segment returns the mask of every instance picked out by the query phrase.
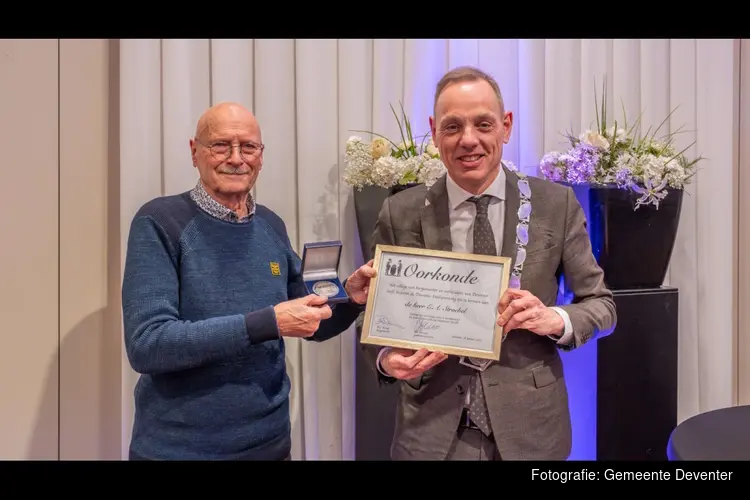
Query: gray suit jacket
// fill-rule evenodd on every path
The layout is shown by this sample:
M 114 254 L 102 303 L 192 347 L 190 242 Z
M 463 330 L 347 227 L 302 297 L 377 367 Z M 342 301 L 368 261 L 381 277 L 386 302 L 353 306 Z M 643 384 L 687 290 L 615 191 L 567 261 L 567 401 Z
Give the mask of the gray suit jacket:
M 495 439 L 503 459 L 567 459 L 571 449 L 571 426 L 568 408 L 568 398 L 558 346 L 553 339 L 523 330 L 510 331 L 503 345 L 499 362 L 491 364 L 481 376 Z M 562 306 L 569 314 L 574 332 L 574 342 L 565 349 L 575 348 L 615 328 L 616 312 L 611 292 L 604 286 L 602 273 L 593 256 L 583 211 L 571 189 L 536 177 L 529 177 L 532 208 L 526 258 L 522 275 L 522 288 L 530 291 L 548 306 L 556 305 L 559 276 L 564 273 L 566 286 L 576 294 L 571 304 Z M 459 358 L 453 356 L 416 379 L 398 382 L 401 387 L 397 404 L 395 430 L 391 453 L 393 460 L 444 459 L 455 436 L 470 379 L 477 371 L 459 364 Z M 452 250 L 445 176 L 428 189 L 424 186 L 416 186 L 389 197 L 383 204 L 375 230 L 373 247 L 380 244 L 447 250 Z M 502 255 L 516 259 L 515 235 L 519 197 L 516 174 L 506 169 L 506 202 Z M 362 344 L 376 372 L 375 361 L 380 348 Z M 395 381 L 377 374 L 383 384 Z

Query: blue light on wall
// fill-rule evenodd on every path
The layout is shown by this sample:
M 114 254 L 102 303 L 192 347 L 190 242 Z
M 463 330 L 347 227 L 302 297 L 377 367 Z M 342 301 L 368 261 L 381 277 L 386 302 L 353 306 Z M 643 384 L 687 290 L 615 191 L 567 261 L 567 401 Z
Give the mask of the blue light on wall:
M 569 397 L 569 406 L 572 423 L 573 439 L 573 445 L 569 460 L 596 460 L 597 436 L 597 342 L 593 341 L 573 351 L 561 351 L 561 355 Z M 573 188 L 583 208 L 586 219 L 589 220 L 589 203 L 586 189 Z M 559 304 L 569 304 L 573 298 L 572 293 L 565 287 L 564 278 L 561 283 L 558 299 Z M 598 234 L 591 237 L 597 238 Z
M 573 442 L 571 453 L 568 460 L 596 460 L 597 424 L 597 343 L 595 341 L 572 351 L 561 351 L 561 358 L 563 362 L 565 378 L 569 397 L 569 407 L 572 424 Z M 559 303 L 570 303 L 571 297 L 565 296 Z

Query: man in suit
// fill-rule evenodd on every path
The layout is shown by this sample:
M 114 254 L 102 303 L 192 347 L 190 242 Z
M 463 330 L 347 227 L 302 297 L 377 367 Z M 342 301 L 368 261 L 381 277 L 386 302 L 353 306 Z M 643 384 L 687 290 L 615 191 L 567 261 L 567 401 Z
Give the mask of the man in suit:
M 448 172 L 429 188 L 422 185 L 398 193 L 384 201 L 374 233 L 374 245 L 381 244 L 500 255 L 512 257 L 511 287 L 498 303 L 498 322 L 507 334 L 499 361 L 482 368 L 471 360 L 435 352 L 365 346 L 382 383 L 401 381 L 391 455 L 394 460 L 432 459 L 451 460 L 567 459 L 571 449 L 571 428 L 566 387 L 558 349 L 573 349 L 610 332 L 616 324 L 616 311 L 611 292 L 604 286 L 603 273 L 593 257 L 582 209 L 570 188 L 538 178 L 525 176 L 502 162 L 503 145 L 510 139 L 513 115 L 505 110 L 500 89 L 492 77 L 476 69 L 464 67 L 447 72 L 437 86 L 430 132 Z M 572 303 L 555 308 L 560 275 L 574 295 Z

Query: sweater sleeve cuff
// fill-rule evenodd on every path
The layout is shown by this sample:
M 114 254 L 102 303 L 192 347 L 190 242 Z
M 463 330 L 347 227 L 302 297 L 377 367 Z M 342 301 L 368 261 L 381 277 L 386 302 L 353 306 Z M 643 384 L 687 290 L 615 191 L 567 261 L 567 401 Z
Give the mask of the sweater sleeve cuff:
M 272 340 L 278 340 L 280 336 L 273 306 L 268 307 L 249 313 L 245 314 L 245 322 L 247 334 L 251 344 L 257 344 Z

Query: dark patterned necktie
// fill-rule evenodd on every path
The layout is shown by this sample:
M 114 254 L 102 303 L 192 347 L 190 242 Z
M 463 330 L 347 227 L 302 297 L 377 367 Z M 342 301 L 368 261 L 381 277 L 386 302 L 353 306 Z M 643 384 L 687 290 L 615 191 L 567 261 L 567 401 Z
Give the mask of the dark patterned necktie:
M 478 254 L 493 255 L 497 255 L 494 233 L 491 226 L 488 216 L 488 206 L 491 199 L 491 195 L 484 195 L 480 197 L 472 197 L 469 201 L 476 204 L 476 216 L 474 224 L 473 237 L 473 253 Z M 479 373 L 471 379 L 471 388 L 470 403 L 468 412 L 471 419 L 480 429 L 485 435 L 489 436 L 492 432 L 489 423 L 489 415 Z
M 497 255 L 494 232 L 493 231 L 488 216 L 488 207 L 492 197 L 489 195 L 484 195 L 480 197 L 473 197 L 468 200 L 476 205 L 476 216 L 474 225 L 473 240 L 473 253 L 477 254 L 492 255 Z

